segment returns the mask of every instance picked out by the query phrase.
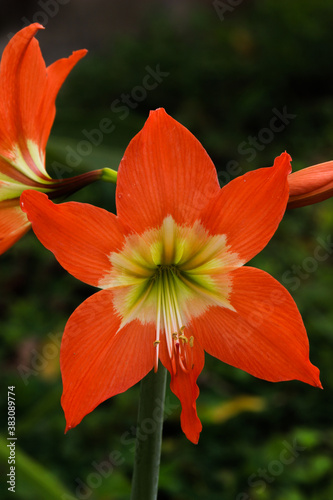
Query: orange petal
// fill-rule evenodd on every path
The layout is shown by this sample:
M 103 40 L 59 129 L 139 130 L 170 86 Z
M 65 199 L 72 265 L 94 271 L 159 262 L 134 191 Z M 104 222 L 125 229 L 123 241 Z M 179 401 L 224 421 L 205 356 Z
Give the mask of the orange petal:
M 181 417 L 181 426 L 184 433 L 191 442 L 197 444 L 199 439 L 200 433 L 202 429 L 202 425 L 198 417 L 196 407 L 196 400 L 199 395 L 199 389 L 196 382 L 198 377 L 202 370 L 204 365 L 204 351 L 198 342 L 194 338 L 193 350 L 193 368 L 186 374 L 179 365 L 178 359 L 176 358 L 176 365 L 177 371 L 175 373 L 170 360 L 165 339 L 163 337 L 160 346 L 160 358 L 163 365 L 167 368 L 171 375 L 171 380 L 170 387 L 173 393 L 177 396 L 181 403 L 182 408 Z
M 232 251 L 238 254 L 241 261 L 247 262 L 264 248 L 275 232 L 284 214 L 288 198 L 288 187 L 287 176 L 291 170 L 290 157 L 286 152 L 275 159 L 273 167 L 255 170 L 235 179 L 221 189 L 220 193 L 214 198 L 204 210 L 201 217 L 204 226 L 213 234 L 225 234 Z
M 38 143 L 44 152 L 46 145 L 54 119 L 56 110 L 55 105 L 55 100 L 59 91 L 59 90 L 69 73 L 79 60 L 86 56 L 87 50 L 83 49 L 73 52 L 74 53 L 67 58 L 63 58 L 55 62 L 47 68 L 47 77 L 43 99 L 40 105 L 40 108 L 37 114 L 38 121 L 36 124 L 36 129 L 38 129 Z
M 151 112 L 141 132 L 134 137 L 126 150 L 118 171 L 118 175 L 116 195 L 117 211 L 120 218 L 137 232 L 142 232 L 148 229 L 160 226 L 167 215 L 172 215 L 176 223 L 187 224 L 194 223 L 202 209 L 212 197 L 220 191 L 215 167 L 203 147 L 189 131 L 166 113 L 164 109 L 158 109 Z
M 34 37 L 37 31 L 44 27 L 40 24 L 34 23 L 18 32 L 10 41 L 4 50 L 1 62 L 0 77 L 0 127 L 1 137 L 0 154 L 6 158 L 12 158 L 15 148 L 19 148 L 22 152 L 25 161 L 36 175 L 44 179 L 48 179 L 44 166 L 44 153 L 46 144 L 55 115 L 55 98 L 64 80 L 76 62 L 86 54 L 85 50 L 75 52 L 67 59 L 61 59 L 47 68 L 41 53 L 38 42 Z M 39 150 L 40 162 L 31 157 L 37 153 L 29 148 L 28 140 L 32 141 Z
M 31 85 L 33 76 L 36 71 L 36 79 L 40 78 L 41 72 L 41 68 L 44 62 L 37 48 L 38 44 L 36 40 L 32 48 L 33 54 L 30 55 L 31 65 L 27 82 L 22 81 L 21 74 L 22 63 L 30 45 L 34 39 L 36 32 L 43 27 L 37 23 L 35 23 L 19 31 L 10 41 L 4 50 L 1 61 L 0 72 L 0 124 L 1 138 L 0 155 L 7 151 L 12 151 L 13 146 L 17 144 L 19 137 L 23 137 L 22 121 L 24 113 L 20 106 L 21 102 L 28 97 L 29 103 L 34 104 L 40 102 L 40 87 L 35 88 Z M 29 117 L 34 121 L 36 110 L 33 110 L 33 114 Z M 30 98 L 28 96 L 30 90 Z
M 59 262 L 65 269 L 77 278 L 91 285 L 98 286 L 99 281 L 111 268 L 109 257 L 112 252 L 120 250 L 124 242 L 123 229 L 119 221 L 115 215 L 95 206 L 74 202 L 70 202 L 57 205 L 50 201 L 45 194 L 31 190 L 26 190 L 21 196 L 21 209 L 26 212 L 37 237 L 46 248 L 52 251 Z
M 229 273 L 233 280 L 233 289 L 229 300 L 237 312 L 222 308 L 215 307 L 210 309 L 202 316 L 192 320 L 193 329 L 201 344 L 207 352 L 224 362 L 241 369 L 259 378 L 274 382 L 295 379 L 320 387 L 319 370 L 309 361 L 309 345 L 302 319 L 295 303 L 287 290 L 273 278 L 265 272 L 249 267 L 244 267 Z
M 99 404 L 112 396 L 123 392 L 138 382 L 153 368 L 154 360 L 154 349 L 155 329 L 151 326 L 144 326 L 136 320 L 119 330 L 120 320 L 113 307 L 112 295 L 110 291 L 103 290 L 93 295 L 79 306 L 74 312 L 67 323 L 62 341 L 60 359 L 63 387 L 62 405 L 65 413 L 67 430 L 78 425 L 84 416 L 89 413 Z
M 296 208 L 320 202 L 325 200 L 333 196 L 333 161 L 329 161 L 324 163 L 318 164 L 298 171 L 293 173 L 288 176 L 289 190 L 290 188 L 289 200 L 287 208 Z
M 8 249 L 13 245 L 30 229 L 31 225 L 25 213 L 24 214 L 18 204 L 18 200 L 16 200 L 16 205 L 14 200 L 7 202 L 0 202 L 0 254 L 4 253 Z

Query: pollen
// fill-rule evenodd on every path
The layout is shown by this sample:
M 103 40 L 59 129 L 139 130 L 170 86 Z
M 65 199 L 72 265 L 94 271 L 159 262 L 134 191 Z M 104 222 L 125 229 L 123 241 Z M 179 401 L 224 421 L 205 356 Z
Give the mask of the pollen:
M 194 337 L 190 333 L 191 319 L 202 314 L 210 307 L 217 306 L 235 310 L 229 300 L 232 289 L 232 280 L 231 271 L 243 265 L 237 254 L 233 253 L 228 246 L 225 235 L 209 235 L 199 221 L 190 226 L 176 224 L 171 216 L 166 216 L 160 228 L 149 230 L 140 235 L 135 234 L 129 235 L 121 251 L 110 254 L 110 270 L 99 283 L 100 288 L 112 290 L 115 308 L 121 319 L 121 328 L 133 320 L 139 320 L 143 325 L 153 323 L 156 329 L 155 352 L 155 370 L 157 370 L 161 342 L 165 343 L 174 373 L 180 369 L 187 372 L 193 368 L 193 357 Z

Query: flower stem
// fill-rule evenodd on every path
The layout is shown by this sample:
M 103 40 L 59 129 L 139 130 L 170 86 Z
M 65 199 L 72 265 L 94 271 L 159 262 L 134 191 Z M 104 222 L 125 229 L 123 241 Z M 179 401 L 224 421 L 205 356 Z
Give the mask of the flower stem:
M 117 173 L 115 170 L 108 168 L 103 168 L 102 171 L 101 180 L 108 182 L 110 182 L 116 184 L 117 180 Z
M 156 373 L 152 370 L 141 382 L 137 427 L 136 448 L 132 485 L 131 500 L 156 500 L 158 491 L 158 486 L 160 459 L 161 451 L 165 393 L 167 370 L 160 364 Z

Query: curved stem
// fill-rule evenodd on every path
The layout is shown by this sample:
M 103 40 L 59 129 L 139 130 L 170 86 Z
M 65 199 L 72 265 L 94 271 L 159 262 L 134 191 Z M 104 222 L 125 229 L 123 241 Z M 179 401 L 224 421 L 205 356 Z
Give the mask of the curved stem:
M 101 180 L 108 182 L 110 182 L 116 184 L 117 180 L 117 171 L 114 170 L 107 167 L 105 168 L 103 168 L 102 171 Z
M 131 500 L 156 500 L 157 496 L 162 438 L 162 432 L 164 413 L 164 405 L 167 370 L 160 364 L 156 373 L 152 370 L 141 382 L 136 441 L 136 450 L 132 485 Z

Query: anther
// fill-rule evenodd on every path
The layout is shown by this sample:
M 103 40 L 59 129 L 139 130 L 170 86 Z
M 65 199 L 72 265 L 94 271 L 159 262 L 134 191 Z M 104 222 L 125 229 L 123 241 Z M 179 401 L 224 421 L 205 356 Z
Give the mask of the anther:
M 160 344 L 160 340 L 156 340 L 153 342 L 154 346 L 158 346 L 156 345 Z

